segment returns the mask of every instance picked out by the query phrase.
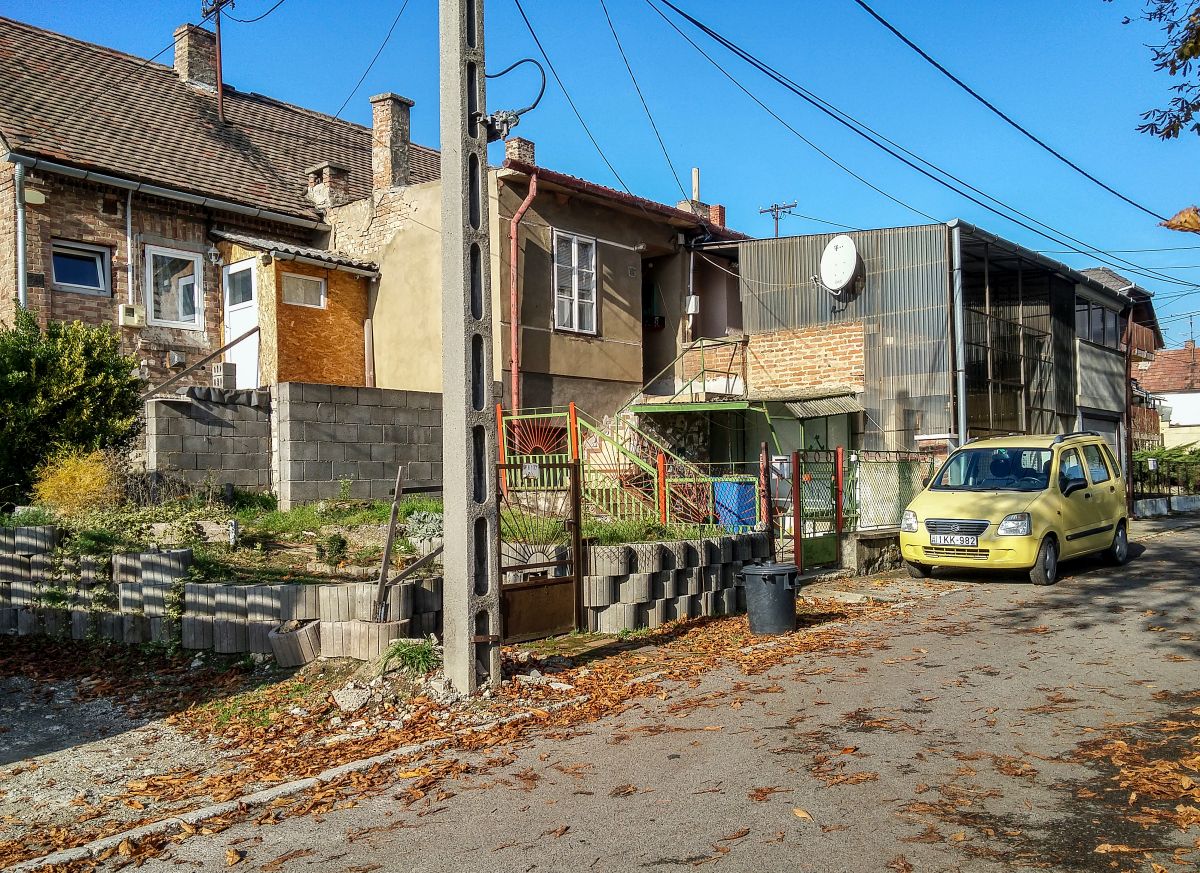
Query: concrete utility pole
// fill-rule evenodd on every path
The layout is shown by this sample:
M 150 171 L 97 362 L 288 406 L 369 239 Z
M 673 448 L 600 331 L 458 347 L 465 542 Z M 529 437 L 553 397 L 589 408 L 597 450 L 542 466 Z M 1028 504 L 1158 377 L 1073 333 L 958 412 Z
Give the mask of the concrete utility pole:
M 790 210 L 796 207 L 798 203 L 794 201 L 786 204 L 775 203 L 759 210 L 759 214 L 765 214 L 769 213 L 773 216 L 774 224 L 774 237 L 779 238 L 779 223 L 781 215 L 786 214 L 790 214 Z
M 488 129 L 482 120 L 485 106 L 484 0 L 440 0 L 442 245 L 444 575 L 443 610 L 445 672 L 454 687 L 465 694 L 500 681 L 501 618 L 498 585 L 498 513 L 493 462 L 497 459 L 491 309 L 487 156 Z

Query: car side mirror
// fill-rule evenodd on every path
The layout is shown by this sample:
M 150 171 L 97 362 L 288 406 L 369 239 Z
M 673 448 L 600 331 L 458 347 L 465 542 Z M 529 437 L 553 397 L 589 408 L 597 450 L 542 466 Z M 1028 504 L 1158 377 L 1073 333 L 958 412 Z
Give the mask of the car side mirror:
M 1088 487 L 1086 479 L 1080 478 L 1072 478 L 1067 480 L 1062 490 L 1064 497 L 1069 497 L 1075 492 L 1086 489 Z

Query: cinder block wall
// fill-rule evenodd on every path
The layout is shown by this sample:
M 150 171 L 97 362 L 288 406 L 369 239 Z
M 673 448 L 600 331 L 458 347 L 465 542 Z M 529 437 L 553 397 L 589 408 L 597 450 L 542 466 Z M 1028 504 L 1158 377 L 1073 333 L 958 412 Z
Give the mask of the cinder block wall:
M 372 388 L 362 388 L 293 383 L 279 384 L 275 412 L 278 422 L 278 495 L 281 508 L 287 509 L 296 504 L 339 496 L 343 480 L 348 481 L 352 498 L 386 499 L 392 494 L 398 464 L 407 465 L 406 488 L 440 488 L 442 479 L 441 452 L 441 394 Z
M 188 481 L 198 483 L 210 479 L 214 484 L 229 483 L 248 490 L 268 491 L 272 489 L 270 431 L 270 399 L 266 392 L 259 392 L 259 404 L 216 402 L 186 398 L 148 401 L 146 408 L 147 448 L 147 469 L 178 474 Z M 230 392 L 244 396 L 249 392 Z
M 441 451 L 441 395 L 433 393 L 282 382 L 272 390 L 269 399 L 260 391 L 261 406 L 187 398 L 149 401 L 147 405 L 147 469 L 180 475 L 192 482 L 231 483 L 242 489 L 276 492 L 283 510 L 310 501 L 338 498 L 347 480 L 351 497 L 358 499 L 389 499 L 399 464 L 406 464 L 406 489 L 440 490 L 442 478 Z M 229 399 L 246 396 L 248 392 L 229 392 Z

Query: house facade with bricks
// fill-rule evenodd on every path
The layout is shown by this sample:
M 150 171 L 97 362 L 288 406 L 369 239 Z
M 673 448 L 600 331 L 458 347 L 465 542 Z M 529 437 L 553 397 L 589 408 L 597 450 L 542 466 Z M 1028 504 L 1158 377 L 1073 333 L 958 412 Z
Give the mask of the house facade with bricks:
M 247 332 L 251 334 L 217 359 L 234 365 L 229 387 L 255 388 L 289 380 L 365 385 L 369 377 L 368 307 L 377 265 L 328 249 L 322 212 L 330 203 L 368 196 L 372 182 L 372 132 L 366 128 L 225 85 L 223 119 L 216 114 L 215 35 L 190 24 L 175 31 L 174 64 L 166 66 L 7 19 L 0 19 L 0 323 L 11 323 L 17 305 L 29 309 L 40 321 L 77 320 L 118 330 L 123 350 L 136 358 L 151 385 L 182 372 Z M 199 368 L 182 380 L 183 384 L 209 385 L 208 368 Z M 425 173 L 436 176 L 436 153 L 426 149 Z
M 949 223 L 713 244 L 700 247 L 705 255 L 722 254 L 737 262 L 744 333 L 739 343 L 717 342 L 705 347 L 706 363 L 697 364 L 698 348 L 688 352 L 690 383 L 670 397 L 646 395 L 632 410 L 663 422 L 660 431 L 680 430 L 683 418 L 701 419 L 689 429 L 712 461 L 752 461 L 764 442 L 774 454 L 831 449 L 943 452 L 967 439 L 1012 433 L 1053 433 L 1083 429 L 1100 431 L 1123 455 L 1127 423 L 1126 337 L 1131 335 L 1134 361 L 1153 353 L 1157 337 L 1152 302 L 1105 277 L 1085 274 L 957 219 Z

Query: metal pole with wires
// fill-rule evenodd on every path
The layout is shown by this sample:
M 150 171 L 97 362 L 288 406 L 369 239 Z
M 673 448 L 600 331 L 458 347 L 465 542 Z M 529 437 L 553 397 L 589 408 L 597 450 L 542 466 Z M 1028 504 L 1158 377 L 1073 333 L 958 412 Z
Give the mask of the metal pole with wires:
M 797 207 L 798 203 L 794 201 L 786 204 L 774 203 L 769 206 L 759 210 L 759 214 L 771 214 L 774 222 L 774 237 L 779 238 L 779 225 L 781 215 L 792 215 L 791 210 Z

